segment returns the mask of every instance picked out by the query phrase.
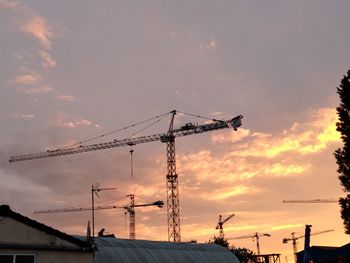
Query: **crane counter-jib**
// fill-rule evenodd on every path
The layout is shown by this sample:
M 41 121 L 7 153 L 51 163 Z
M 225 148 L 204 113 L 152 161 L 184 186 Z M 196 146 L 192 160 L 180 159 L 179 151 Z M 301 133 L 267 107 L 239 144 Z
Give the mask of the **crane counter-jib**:
M 169 142 L 171 137 L 175 138 L 180 137 L 212 131 L 231 127 L 236 130 L 241 124 L 242 114 L 232 119 L 225 121 L 216 121 L 211 123 L 199 125 L 185 125 L 178 129 L 174 129 L 171 134 L 163 133 L 133 138 L 129 138 L 121 140 L 115 140 L 108 142 L 101 143 L 83 146 L 83 145 L 71 148 L 66 148 L 54 150 L 48 150 L 44 152 L 37 153 L 12 156 L 8 162 L 14 162 L 38 159 L 54 157 L 80 153 L 92 151 L 133 145 L 156 141 L 160 141 L 164 143 Z

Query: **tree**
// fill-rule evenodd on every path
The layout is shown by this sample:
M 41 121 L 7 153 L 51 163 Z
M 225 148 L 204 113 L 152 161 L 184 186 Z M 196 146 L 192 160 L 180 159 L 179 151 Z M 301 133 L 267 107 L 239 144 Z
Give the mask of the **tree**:
M 343 78 L 340 84 L 337 88 L 337 92 L 340 98 L 340 103 L 338 107 L 337 106 L 338 121 L 336 125 L 338 133 L 340 132 L 343 144 L 343 148 L 338 148 L 334 153 L 338 167 L 337 171 L 339 174 L 339 179 L 341 184 L 343 188 L 343 192 L 347 192 L 347 196 L 339 199 L 339 204 L 341 208 L 341 217 L 343 220 L 344 225 L 346 234 L 350 234 L 350 69 Z
M 254 257 L 254 252 L 246 248 L 234 247 L 233 245 L 230 250 L 231 250 L 239 260 L 242 263 L 253 263 L 257 262 L 255 255 Z
M 229 244 L 228 240 L 222 237 L 218 237 L 214 236 L 213 240 L 209 240 L 208 244 L 209 243 L 213 243 L 224 247 L 228 249 L 229 249 Z
M 234 253 L 237 258 L 238 258 L 240 262 L 245 263 L 255 263 L 257 262 L 255 257 L 253 251 L 250 250 L 246 248 L 241 248 L 237 247 L 237 248 L 233 246 L 230 249 L 228 240 L 223 237 L 218 237 L 214 236 L 214 238 L 210 240 L 209 241 L 208 243 L 216 244 L 224 247 L 228 249 L 233 253 Z

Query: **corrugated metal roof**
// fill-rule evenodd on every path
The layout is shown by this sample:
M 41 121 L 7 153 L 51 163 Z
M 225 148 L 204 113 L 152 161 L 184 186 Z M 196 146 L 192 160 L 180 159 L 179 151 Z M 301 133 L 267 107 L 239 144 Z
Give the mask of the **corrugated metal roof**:
M 139 262 L 146 263 L 170 263 L 175 262 L 188 263 L 213 263 L 217 262 L 223 263 L 227 262 L 234 263 L 239 263 L 239 260 L 228 250 L 220 246 L 213 244 L 178 243 L 168 242 L 137 240 L 118 239 L 112 238 L 99 237 L 95 239 L 95 244 L 97 248 L 94 259 L 94 263 L 135 263 Z

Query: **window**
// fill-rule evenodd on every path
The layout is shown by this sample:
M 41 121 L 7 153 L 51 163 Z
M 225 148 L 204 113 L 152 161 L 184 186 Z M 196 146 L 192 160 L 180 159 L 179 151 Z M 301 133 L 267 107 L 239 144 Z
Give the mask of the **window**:
M 3 263 L 35 263 L 35 255 L 23 255 L 17 254 L 19 255 L 0 255 L 0 262 Z
M 12 255 L 0 255 L 0 262 L 3 263 L 13 263 L 14 261 L 14 256 Z
M 33 255 L 16 255 L 15 257 L 15 261 L 13 262 L 18 263 L 34 263 L 35 261 L 35 256 Z

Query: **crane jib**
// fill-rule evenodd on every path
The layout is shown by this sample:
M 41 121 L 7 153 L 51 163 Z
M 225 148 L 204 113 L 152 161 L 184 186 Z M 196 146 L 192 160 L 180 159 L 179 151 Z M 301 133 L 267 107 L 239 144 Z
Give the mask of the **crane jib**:
M 175 129 L 169 134 L 165 133 L 139 137 L 133 138 L 129 138 L 121 140 L 115 140 L 108 142 L 83 146 L 81 145 L 77 147 L 53 150 L 48 150 L 45 152 L 13 156 L 10 158 L 9 162 L 13 162 L 45 158 L 61 156 L 80 153 L 92 151 L 133 145 L 156 141 L 160 141 L 164 143 L 170 142 L 171 138 L 180 137 L 212 131 L 231 127 L 235 130 L 241 126 L 241 120 L 243 117 L 241 114 L 231 119 L 224 121 L 216 120 L 210 123 L 198 125 L 191 124 L 187 124 L 177 129 Z

